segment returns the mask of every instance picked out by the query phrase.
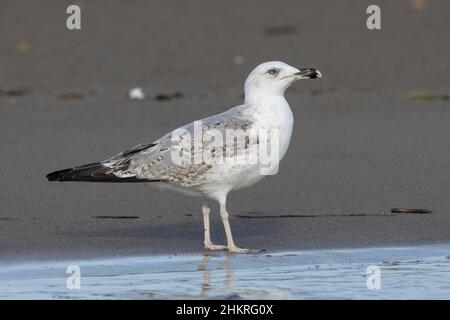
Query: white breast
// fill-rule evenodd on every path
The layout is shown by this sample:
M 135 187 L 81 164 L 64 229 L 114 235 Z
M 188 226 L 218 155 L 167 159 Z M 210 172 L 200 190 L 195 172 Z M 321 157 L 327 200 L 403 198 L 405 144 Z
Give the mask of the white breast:
M 237 190 L 251 185 L 261 180 L 267 175 L 276 173 L 268 173 L 261 170 L 261 163 L 250 163 L 243 166 L 241 161 L 240 165 L 227 164 L 216 166 L 209 171 L 207 180 L 211 182 L 200 186 L 201 191 L 207 194 L 224 192 L 222 190 Z M 256 118 L 255 124 L 259 129 L 278 130 L 279 161 L 284 157 L 288 149 L 292 133 L 293 125 L 293 114 L 287 102 L 284 97 L 274 99 L 265 100 L 263 105 L 259 105 L 251 108 L 252 115 Z
M 262 105 L 258 106 L 258 110 L 255 114 L 258 120 L 258 126 L 266 128 L 269 130 L 277 129 L 279 133 L 280 161 L 284 156 L 288 149 L 293 129 L 293 114 L 290 107 L 285 98 L 283 96 L 277 97 L 263 101 Z

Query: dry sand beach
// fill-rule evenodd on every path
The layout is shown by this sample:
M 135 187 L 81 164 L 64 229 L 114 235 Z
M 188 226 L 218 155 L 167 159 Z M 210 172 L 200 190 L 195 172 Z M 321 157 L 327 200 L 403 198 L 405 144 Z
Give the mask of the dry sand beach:
M 450 59 L 450 1 L 378 1 L 382 9 L 382 30 L 370 31 L 365 27 L 367 1 L 246 1 L 189 1 L 175 4 L 164 1 L 78 1 L 82 9 L 82 31 L 68 31 L 65 26 L 67 1 L 2 1 L 0 5 L 0 177 L 0 262 L 197 253 L 202 253 L 202 220 L 199 199 L 157 190 L 146 184 L 49 183 L 45 178 L 47 172 L 104 159 L 138 143 L 153 141 L 169 130 L 196 119 L 217 113 L 242 102 L 243 82 L 249 71 L 262 61 L 277 59 L 294 65 L 319 67 L 325 77 L 319 81 L 297 83 L 286 92 L 295 117 L 294 132 L 290 148 L 277 176 L 269 177 L 252 187 L 230 195 L 228 204 L 236 240 L 240 245 L 269 251 L 418 245 L 450 242 Z M 225 241 L 218 211 L 213 207 L 213 229 L 217 244 Z M 431 214 L 389 214 L 392 207 L 433 209 Z M 141 86 L 149 97 L 143 101 L 132 101 L 127 98 L 128 89 Z M 302 214 L 314 217 L 282 217 Z

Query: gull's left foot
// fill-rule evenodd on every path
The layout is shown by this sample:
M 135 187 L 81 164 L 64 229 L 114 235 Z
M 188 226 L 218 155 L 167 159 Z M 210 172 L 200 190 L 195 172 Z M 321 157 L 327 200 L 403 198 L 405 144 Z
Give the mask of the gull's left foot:
M 228 252 L 231 253 L 235 254 L 242 253 L 255 253 L 260 252 L 263 250 L 253 249 L 242 248 L 238 247 L 235 246 L 233 247 L 228 248 Z

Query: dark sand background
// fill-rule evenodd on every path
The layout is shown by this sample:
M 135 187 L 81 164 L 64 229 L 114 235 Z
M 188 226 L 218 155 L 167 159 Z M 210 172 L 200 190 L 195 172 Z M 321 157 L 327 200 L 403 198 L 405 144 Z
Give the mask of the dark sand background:
M 411 91 L 421 90 L 434 95 L 450 94 L 450 1 L 244 1 L 75 1 L 82 9 L 82 31 L 68 31 L 65 26 L 65 8 L 74 1 L 5 1 L 0 3 L 0 183 L 0 261 L 7 262 L 29 259 L 86 258 L 102 256 L 198 252 L 202 250 L 201 200 L 154 188 L 145 184 L 49 183 L 44 175 L 51 171 L 104 159 L 130 146 L 155 140 L 163 133 L 175 127 L 241 103 L 244 79 L 254 66 L 266 60 L 281 60 L 297 66 L 319 68 L 325 76 L 319 81 L 297 82 L 286 94 L 296 118 L 290 149 L 278 174 L 229 197 L 229 209 L 235 238 L 240 246 L 275 250 L 419 244 L 450 242 L 450 102 L 446 100 L 412 100 L 407 97 Z M 257 215 L 307 214 L 320 215 L 388 212 L 393 207 L 421 207 L 435 210 L 429 215 L 247 219 L 232 216 L 236 214 Z M 367 5 L 375 3 L 382 6 L 382 31 L 369 31 L 365 26 Z M 213 214 L 213 239 L 219 243 L 225 241 L 216 205 Z M 150 98 L 144 101 L 129 101 L 127 95 L 128 89 L 141 86 Z M 159 94 L 169 94 L 181 91 L 182 98 L 160 101 L 154 98 Z M 136 219 L 96 219 L 103 215 L 140 217 Z M 244 58 L 242 65 L 234 62 L 236 55 Z M 24 96 L 13 91 L 25 87 Z

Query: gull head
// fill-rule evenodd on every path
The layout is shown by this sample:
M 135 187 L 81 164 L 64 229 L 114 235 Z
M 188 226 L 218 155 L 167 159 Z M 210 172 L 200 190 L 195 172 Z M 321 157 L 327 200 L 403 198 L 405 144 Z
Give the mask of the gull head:
M 295 68 L 283 62 L 277 61 L 269 61 L 271 62 L 266 62 L 259 65 L 250 73 L 245 82 L 245 91 L 246 99 L 252 96 L 283 96 L 285 91 L 294 81 L 302 79 L 312 79 L 321 78 L 322 76 L 321 72 L 314 68 Z

